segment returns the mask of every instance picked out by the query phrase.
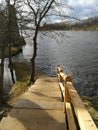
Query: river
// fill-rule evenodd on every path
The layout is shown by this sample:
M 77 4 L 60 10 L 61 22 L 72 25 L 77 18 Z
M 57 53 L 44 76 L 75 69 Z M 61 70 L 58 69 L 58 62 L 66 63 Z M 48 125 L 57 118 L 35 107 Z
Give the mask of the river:
M 41 33 L 39 38 L 38 41 L 38 55 L 36 59 L 36 68 L 38 68 L 40 69 L 50 76 L 56 76 L 56 67 L 58 64 L 61 65 L 62 69 L 63 69 L 65 74 L 73 75 L 72 76 L 74 85 L 80 95 L 94 96 L 95 95 L 98 93 L 98 31 L 63 31 L 63 35 L 64 34 L 67 36 L 65 37 L 61 36 L 61 38 L 58 34 L 54 33 L 56 34 L 49 33 L 49 35 L 43 37 Z M 32 57 L 32 52 L 33 48 L 31 44 L 31 39 L 27 40 L 27 45 L 23 47 L 23 52 L 20 54 L 14 57 L 13 60 L 27 61 L 30 62 L 30 58 Z M 6 78 L 7 76 L 7 80 L 6 81 L 10 84 L 11 84 L 10 75 L 8 71 L 7 73 L 8 70 L 5 71 L 7 72 L 5 75 Z M 50 38 L 49 36 L 50 34 Z

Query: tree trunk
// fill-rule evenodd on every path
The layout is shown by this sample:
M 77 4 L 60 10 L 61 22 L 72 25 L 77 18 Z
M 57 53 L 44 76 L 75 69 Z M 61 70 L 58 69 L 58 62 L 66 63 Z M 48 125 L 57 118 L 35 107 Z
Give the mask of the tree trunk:
M 14 84 L 15 82 L 14 74 L 13 70 L 13 66 L 11 53 L 11 48 L 9 44 L 9 67 L 11 75 L 12 81 Z M 10 41 L 10 40 L 9 39 L 9 41 Z
M 11 53 L 11 15 L 12 11 L 11 13 L 11 6 L 10 1 L 11 0 L 7 1 L 8 13 L 8 26 L 7 24 L 8 32 L 8 37 L 9 51 L 9 67 L 11 75 L 12 81 L 14 84 L 15 82 L 13 70 L 12 56 Z
M 10 68 L 10 71 L 13 84 L 15 84 L 15 82 L 14 73 L 12 68 Z
M 33 37 L 34 47 L 33 56 L 31 60 L 31 64 L 32 65 L 31 68 L 32 66 L 31 70 L 32 68 L 31 74 L 30 83 L 33 82 L 35 82 L 35 59 L 37 55 L 37 32 L 34 38 Z
M 3 89 L 4 77 L 4 49 L 5 51 L 4 47 L 2 47 L 1 52 L 1 63 L 0 76 L 0 100 L 2 104 L 4 101 L 4 93 Z
M 32 66 L 31 70 L 32 68 L 31 74 L 30 83 L 31 83 L 35 81 L 35 58 L 32 58 L 31 63 L 31 68 Z

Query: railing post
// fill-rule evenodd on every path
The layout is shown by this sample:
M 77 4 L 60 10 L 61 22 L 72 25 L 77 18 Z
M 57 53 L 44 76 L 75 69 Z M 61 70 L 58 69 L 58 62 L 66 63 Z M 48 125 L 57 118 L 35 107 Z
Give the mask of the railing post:
M 68 126 L 69 130 L 77 130 L 77 125 L 75 120 L 77 117 L 77 121 L 81 130 L 97 130 L 97 128 L 92 119 L 90 115 L 86 109 L 77 92 L 74 87 L 72 83 L 72 79 L 71 76 L 67 75 L 64 74 L 62 69 L 61 69 L 59 65 L 57 68 L 57 73 L 59 84 L 62 94 L 62 95 L 64 99 L 64 112 L 66 116 L 68 122 Z M 76 115 L 75 117 L 73 116 Z
M 66 86 L 67 81 L 68 82 L 71 82 L 72 80 L 71 76 L 67 75 L 65 78 L 64 83 L 65 92 L 64 101 L 64 105 L 65 107 L 64 112 L 66 112 L 66 103 L 70 102 L 68 103 L 72 102 L 71 101 L 68 90 Z
M 64 82 L 65 92 L 65 97 L 64 101 L 66 102 L 70 102 L 70 98 L 68 90 L 66 86 L 66 84 L 67 82 L 71 82 L 72 80 L 71 76 L 69 75 L 67 75 Z
M 60 67 L 60 65 L 58 65 L 57 68 L 57 77 L 59 82 L 62 82 L 62 78 L 60 74 L 60 72 L 64 72 L 63 71 Z

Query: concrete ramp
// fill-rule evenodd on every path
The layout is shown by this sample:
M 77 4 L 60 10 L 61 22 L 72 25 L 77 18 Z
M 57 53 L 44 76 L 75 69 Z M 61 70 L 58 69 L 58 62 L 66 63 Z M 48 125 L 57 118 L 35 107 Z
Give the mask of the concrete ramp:
M 45 76 L 45 73 L 42 77 L 42 73 L 40 73 L 41 79 L 39 76 L 39 78 L 35 83 L 35 84 L 30 87 L 26 93 L 22 95 L 20 99 L 18 99 L 15 105 L 7 117 L 4 117 L 0 123 L 0 130 L 66 130 L 66 126 L 65 115 L 63 111 L 63 103 L 61 97 L 61 95 L 58 83 L 56 78 L 53 78 Z

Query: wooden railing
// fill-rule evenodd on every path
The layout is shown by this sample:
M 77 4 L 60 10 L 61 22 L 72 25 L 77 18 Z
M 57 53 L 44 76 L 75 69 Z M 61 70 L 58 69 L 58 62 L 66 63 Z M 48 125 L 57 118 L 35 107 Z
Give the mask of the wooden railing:
M 92 118 L 86 108 L 79 96 L 72 83 L 72 79 L 71 76 L 67 75 L 64 74 L 62 69 L 61 69 L 59 65 L 57 68 L 57 75 L 59 83 L 59 84 L 62 94 L 64 101 L 64 113 L 65 111 L 68 126 L 68 130 L 98 130 L 93 120 L 92 119 Z

